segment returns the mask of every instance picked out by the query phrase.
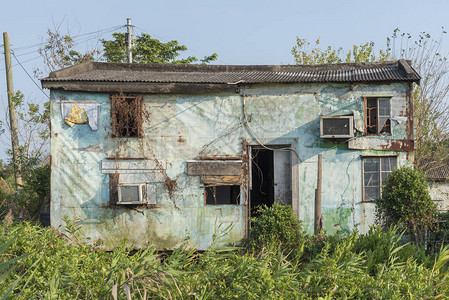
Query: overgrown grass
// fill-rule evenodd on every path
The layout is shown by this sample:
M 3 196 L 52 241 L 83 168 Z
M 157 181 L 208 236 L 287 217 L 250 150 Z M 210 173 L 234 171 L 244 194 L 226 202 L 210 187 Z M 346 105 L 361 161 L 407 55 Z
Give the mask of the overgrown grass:
M 7 228 L 0 224 L 0 244 L 8 246 L 1 254 L 2 263 L 21 257 L 8 266 L 14 267 L 13 272 L 8 273 L 0 283 L 1 296 L 16 282 L 9 297 L 19 299 L 124 299 L 129 296 L 135 299 L 315 299 L 343 298 L 358 299 L 382 298 L 386 299 L 445 298 L 449 293 L 447 282 L 449 250 L 443 247 L 436 256 L 426 255 L 423 250 L 411 244 L 401 244 L 401 234 L 391 227 L 386 233 L 374 227 L 364 236 L 354 232 L 349 235 L 338 235 L 316 239 L 301 233 L 303 241 L 299 250 L 292 251 L 275 241 L 264 244 L 256 250 L 242 247 L 213 248 L 203 253 L 198 253 L 193 245 L 186 244 L 167 255 L 162 256 L 153 247 L 130 254 L 123 244 L 112 252 L 95 251 L 93 247 L 81 242 L 73 242 L 74 227 L 65 235 L 73 241 L 69 244 L 56 231 L 26 223 L 14 223 Z

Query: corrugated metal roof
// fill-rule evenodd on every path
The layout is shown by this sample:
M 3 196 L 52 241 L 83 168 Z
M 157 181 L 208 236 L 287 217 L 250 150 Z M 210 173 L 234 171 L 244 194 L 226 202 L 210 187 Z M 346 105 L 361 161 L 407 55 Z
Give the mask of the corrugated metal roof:
M 427 167 L 428 170 L 426 171 L 427 179 L 430 181 L 444 181 L 449 180 L 449 161 L 445 161 L 441 162 L 436 162 L 433 164 L 428 164 Z
M 45 82 L 104 82 L 143 83 L 180 83 L 225 84 L 246 83 L 250 84 L 257 83 L 301 83 L 324 82 L 358 82 L 393 81 L 410 81 L 417 82 L 421 79 L 416 71 L 411 68 L 409 61 L 402 60 L 393 62 L 359 63 L 324 65 L 266 66 L 241 66 L 189 65 L 122 64 L 110 63 L 99 63 L 89 62 L 50 73 L 50 76 L 41 80 L 45 88 Z

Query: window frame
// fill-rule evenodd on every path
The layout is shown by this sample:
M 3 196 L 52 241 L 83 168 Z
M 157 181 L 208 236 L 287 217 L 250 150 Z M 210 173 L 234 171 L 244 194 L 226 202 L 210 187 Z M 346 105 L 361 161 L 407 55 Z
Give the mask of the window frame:
M 364 97 L 364 106 L 363 110 L 364 116 L 364 135 L 372 136 L 387 135 L 391 136 L 392 134 L 392 128 L 391 124 L 392 124 L 391 118 L 392 120 L 391 107 L 391 101 L 392 97 L 390 96 L 385 96 L 383 97 Z M 381 132 L 385 126 L 380 130 L 379 129 L 379 100 L 382 99 L 388 99 L 389 101 L 389 132 Z M 371 123 L 371 119 L 369 118 L 368 109 L 368 100 L 373 100 L 375 99 L 376 101 L 376 120 L 377 124 L 374 126 L 376 126 L 376 133 L 369 133 L 368 131 L 368 127 L 373 127 L 374 125 L 370 125 L 367 123 Z
M 113 94 L 110 96 L 111 102 L 111 119 L 112 137 L 121 138 L 143 138 L 143 130 L 142 126 L 143 120 L 143 96 L 133 95 Z M 137 126 L 136 131 L 137 131 L 136 135 L 130 135 L 128 130 L 128 135 L 123 135 L 118 128 L 117 120 L 117 116 L 116 101 L 121 98 L 125 100 L 130 99 L 136 101 L 136 105 L 134 114 L 137 119 Z
M 395 166 L 393 168 L 389 173 L 391 174 L 392 171 L 396 168 L 398 168 L 398 156 L 396 155 L 384 155 L 382 156 L 363 156 L 361 157 L 362 163 L 362 202 L 365 203 L 375 203 L 376 199 L 371 200 L 367 200 L 366 198 L 365 187 L 366 189 L 365 182 L 365 160 L 368 159 L 377 159 L 378 161 L 379 168 L 378 173 L 378 177 L 379 187 L 378 185 L 379 197 L 383 196 L 382 195 L 382 187 L 383 183 L 382 176 L 382 158 L 395 158 L 396 162 Z
M 203 190 L 204 198 L 204 205 L 207 206 L 214 206 L 227 205 L 240 206 L 241 204 L 241 185 L 234 185 L 228 184 L 230 185 L 205 185 Z M 207 203 L 207 189 L 210 188 L 215 189 L 215 191 L 217 187 L 230 187 L 231 189 L 231 198 L 232 196 L 232 187 L 238 187 L 239 192 L 238 193 L 236 199 L 237 200 L 235 204 L 233 203 L 224 204 L 222 203 L 214 203 L 216 204 Z

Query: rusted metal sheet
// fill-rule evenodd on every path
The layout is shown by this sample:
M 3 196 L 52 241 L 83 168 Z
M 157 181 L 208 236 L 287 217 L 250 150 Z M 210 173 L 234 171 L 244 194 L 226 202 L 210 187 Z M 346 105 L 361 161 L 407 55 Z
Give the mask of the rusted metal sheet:
M 187 161 L 187 175 L 204 175 L 227 176 L 237 176 L 241 174 L 242 170 L 242 160 L 234 161 L 229 161 L 207 160 L 200 161 Z
M 414 140 L 397 140 L 385 139 L 370 137 L 360 137 L 352 139 L 348 143 L 348 149 L 369 150 L 397 151 L 411 152 L 414 148 Z

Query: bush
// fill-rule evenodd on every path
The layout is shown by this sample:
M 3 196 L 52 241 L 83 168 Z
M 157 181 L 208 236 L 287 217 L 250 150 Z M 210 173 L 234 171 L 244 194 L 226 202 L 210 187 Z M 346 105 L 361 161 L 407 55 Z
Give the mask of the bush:
M 259 252 L 263 249 L 271 248 L 274 245 L 279 246 L 283 253 L 287 254 L 298 250 L 304 242 L 305 233 L 304 233 L 300 222 L 293 213 L 291 206 L 274 203 L 272 207 L 260 206 L 257 211 L 258 216 L 251 219 L 251 229 L 247 239 L 243 242 L 248 250 Z
M 421 172 L 410 167 L 403 167 L 394 170 L 388 178 L 382 190 L 382 198 L 377 201 L 376 220 L 384 227 L 388 227 L 394 225 L 407 229 L 407 233 L 411 236 L 418 245 L 423 245 L 426 228 L 430 228 L 436 220 L 436 207 L 429 195 L 427 188 L 427 183 L 425 175 Z

